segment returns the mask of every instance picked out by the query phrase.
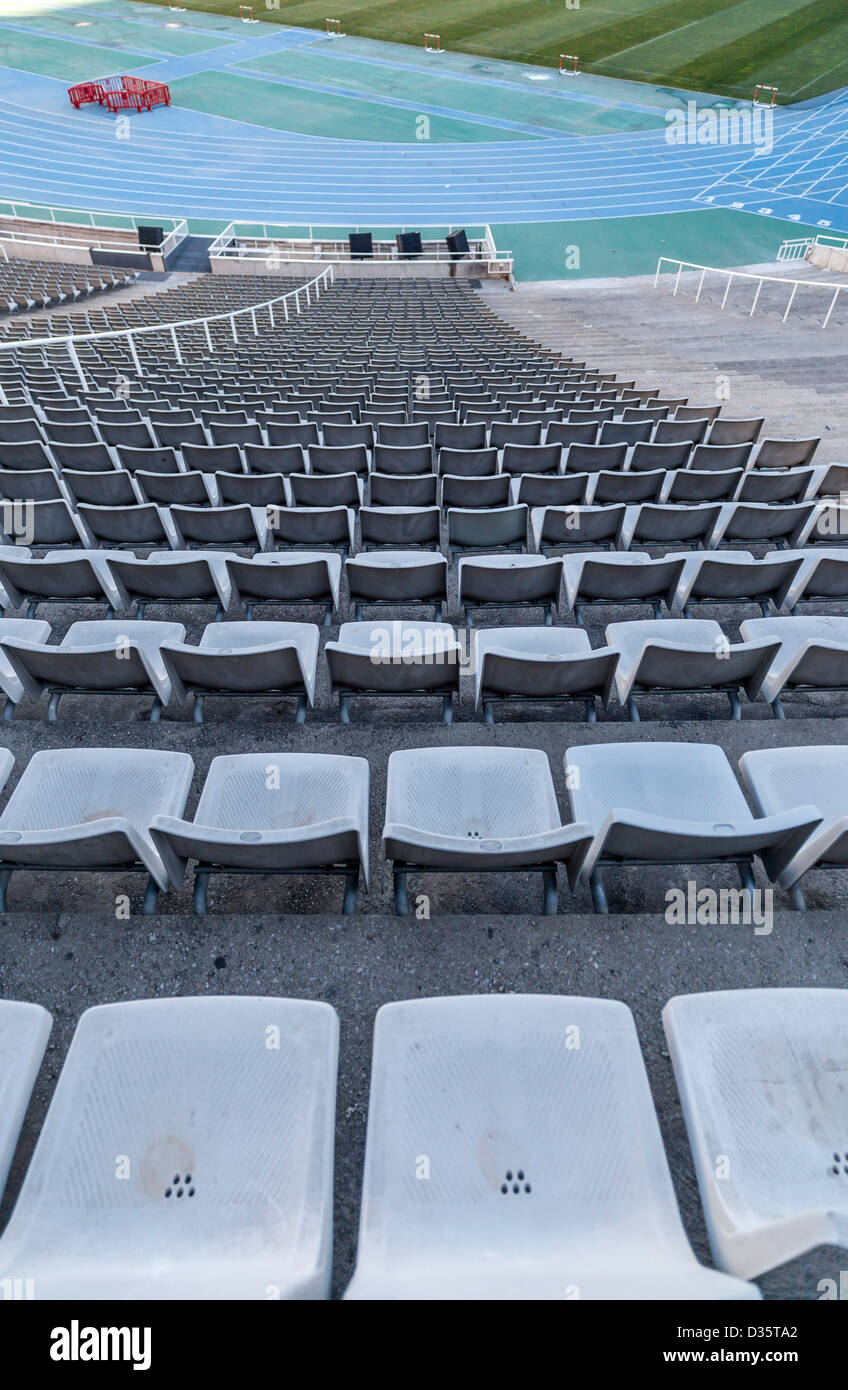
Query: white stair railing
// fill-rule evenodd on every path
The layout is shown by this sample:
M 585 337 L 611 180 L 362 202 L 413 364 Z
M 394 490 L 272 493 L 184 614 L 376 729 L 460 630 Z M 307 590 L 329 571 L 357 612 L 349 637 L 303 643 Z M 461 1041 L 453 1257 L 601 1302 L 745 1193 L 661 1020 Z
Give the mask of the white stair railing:
M 301 297 L 305 295 L 305 306 L 309 307 L 335 282 L 334 264 L 328 264 L 320 274 L 304 284 L 273 298 L 254 305 L 197 318 L 168 323 L 145 325 L 129 329 L 84 333 L 36 339 L 10 339 L 0 343 L 0 354 L 40 348 L 65 348 L 83 389 L 87 392 L 89 385 L 77 352 L 77 344 L 125 339 L 138 377 L 143 377 L 144 371 L 137 352 L 135 339 L 146 335 L 166 333 L 170 336 L 177 363 L 184 363 L 177 331 L 188 328 L 203 328 L 210 353 L 215 351 L 208 325 L 218 322 L 229 322 L 234 344 L 240 342 L 235 320 L 246 315 L 251 315 L 252 337 L 259 334 L 258 313 L 267 309 L 271 329 L 276 329 L 279 312 L 275 316 L 275 308 L 282 306 L 282 322 L 288 322 L 293 313 L 296 318 L 302 313 Z M 0 383 L 0 404 L 6 404 Z
M 699 302 L 707 274 L 726 278 L 725 290 L 719 308 L 724 311 L 733 283 L 738 280 L 749 281 L 757 285 L 748 317 L 753 317 L 758 305 L 763 287 L 767 284 L 778 284 L 791 292 L 781 321 L 786 322 L 795 301 L 799 287 L 816 291 L 833 291 L 821 328 L 827 327 L 841 294 L 848 293 L 848 284 L 841 285 L 815 280 L 796 280 L 698 264 L 663 256 L 659 258 L 653 287 L 658 288 L 661 274 L 674 274 L 673 296 L 678 296 L 683 271 L 700 272 L 694 302 Z

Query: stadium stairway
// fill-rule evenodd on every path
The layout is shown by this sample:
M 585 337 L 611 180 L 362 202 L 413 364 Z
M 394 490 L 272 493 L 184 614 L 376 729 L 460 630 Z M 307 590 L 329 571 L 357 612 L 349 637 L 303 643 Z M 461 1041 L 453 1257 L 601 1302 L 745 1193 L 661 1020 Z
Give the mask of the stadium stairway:
M 719 308 L 721 296 L 705 294 L 694 304 L 698 276 L 690 276 L 675 299 L 669 287 L 654 289 L 653 277 L 523 286 L 511 295 L 500 287 L 488 286 L 478 292 L 505 322 L 548 347 L 568 354 L 577 338 L 587 359 L 603 369 L 638 363 L 640 380 L 661 382 L 664 394 L 699 400 L 720 399 L 719 390 L 725 390 L 724 414 L 736 417 L 765 414 L 769 433 L 789 437 L 822 433 L 828 444 L 848 439 L 848 341 L 834 320 L 826 331 L 820 327 L 821 318 L 794 312 L 784 326 L 776 312 L 750 319 L 751 288 L 746 286 L 747 308 Z M 796 263 L 792 268 L 775 265 L 744 267 L 749 272 L 808 280 L 837 278 Z M 787 296 L 780 288 L 784 309 Z

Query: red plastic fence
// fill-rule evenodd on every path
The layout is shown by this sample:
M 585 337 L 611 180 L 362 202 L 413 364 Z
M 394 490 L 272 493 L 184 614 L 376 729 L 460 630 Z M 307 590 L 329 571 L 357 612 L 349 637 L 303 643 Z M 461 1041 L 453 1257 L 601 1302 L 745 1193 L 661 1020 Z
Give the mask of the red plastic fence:
M 73 106 L 78 110 L 82 104 L 95 102 L 114 112 L 123 109 L 145 111 L 162 104 L 169 106 L 171 101 L 169 88 L 166 84 L 127 75 L 122 75 L 76 84 L 68 89 L 69 98 Z

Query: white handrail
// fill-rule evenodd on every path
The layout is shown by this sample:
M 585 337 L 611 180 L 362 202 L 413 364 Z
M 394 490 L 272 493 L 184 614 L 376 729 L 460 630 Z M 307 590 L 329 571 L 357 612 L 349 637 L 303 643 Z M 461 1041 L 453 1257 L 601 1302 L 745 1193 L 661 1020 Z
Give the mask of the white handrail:
M 39 339 L 15 339 L 0 342 L 0 353 L 32 348 L 65 346 L 84 391 L 90 389 L 75 347 L 79 343 L 126 338 L 135 368 L 139 376 L 144 375 L 134 342 L 136 336 L 166 332 L 170 334 L 177 362 L 183 364 L 183 359 L 177 335 L 177 329 L 202 326 L 205 331 L 207 345 L 211 353 L 213 346 L 208 324 L 220 321 L 230 321 L 234 344 L 239 342 L 235 319 L 249 313 L 252 317 L 253 335 L 258 336 L 259 330 L 256 315 L 258 311 L 268 309 L 271 328 L 276 328 L 274 305 L 283 304 L 284 323 L 289 321 L 289 299 L 294 301 L 296 316 L 301 314 L 300 296 L 305 292 L 308 307 L 312 302 L 310 291 L 314 290 L 316 303 L 322 291 L 334 283 L 335 267 L 330 262 L 321 273 L 305 284 L 261 303 L 198 318 L 167 323 L 145 325 L 128 329 L 75 334 Z
M 670 267 L 669 274 L 676 270 L 673 294 L 676 298 L 683 269 L 701 272 L 694 302 L 698 304 L 707 273 L 727 276 L 727 283 L 720 307 L 724 310 L 734 278 L 757 282 L 757 290 L 748 316 L 753 318 L 764 283 L 778 284 L 791 290 L 789 300 L 781 321 L 786 322 L 800 286 L 834 291 L 827 313 L 821 326 L 827 327 L 840 294 L 848 290 L 848 285 L 812 280 L 793 280 L 783 277 L 770 276 L 689 262 L 662 255 L 658 260 L 653 287 L 658 288 L 660 274 L 665 263 Z
M 829 246 L 836 249 L 848 249 L 848 236 L 836 234 L 818 234 L 814 236 L 785 240 L 778 250 L 777 261 L 786 261 L 805 258 L 809 249 L 814 246 Z

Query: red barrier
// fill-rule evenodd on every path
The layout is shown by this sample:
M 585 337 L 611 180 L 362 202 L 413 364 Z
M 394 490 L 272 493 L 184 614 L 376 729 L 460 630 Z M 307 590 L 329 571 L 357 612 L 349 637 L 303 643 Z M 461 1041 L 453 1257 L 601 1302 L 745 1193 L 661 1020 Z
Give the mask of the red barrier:
M 158 105 L 171 105 L 170 90 L 166 84 L 127 75 L 122 75 L 73 85 L 68 90 L 69 99 L 75 108 L 79 109 L 82 104 L 96 102 L 114 112 L 121 110 L 147 111 Z

